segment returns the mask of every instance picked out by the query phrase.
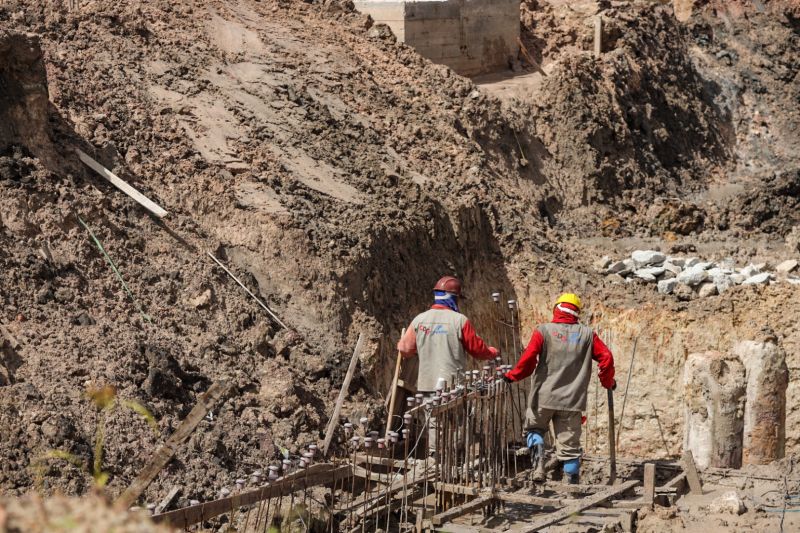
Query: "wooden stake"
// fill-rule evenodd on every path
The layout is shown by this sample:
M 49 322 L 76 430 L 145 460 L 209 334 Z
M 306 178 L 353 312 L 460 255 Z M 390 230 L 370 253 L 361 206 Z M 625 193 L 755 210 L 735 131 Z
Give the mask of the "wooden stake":
M 702 485 L 699 476 L 697 472 L 695 463 L 693 458 L 693 454 L 691 450 L 685 450 L 682 456 L 682 461 L 690 491 L 690 493 L 701 495 L 703 494 Z
M 124 508 L 130 507 L 169 461 L 177 450 L 178 446 L 188 438 L 209 410 L 215 405 L 228 389 L 226 382 L 221 381 L 211 385 L 209 389 L 199 397 L 198 401 L 189 414 L 161 447 L 156 452 L 148 464 L 131 484 L 115 501 L 115 505 Z
M 326 456 L 338 423 L 343 402 L 347 394 L 354 372 L 363 341 L 363 333 L 360 333 L 353 353 L 338 397 L 332 414 L 327 427 L 324 440 L 321 449 L 323 457 Z
M 169 213 L 156 204 L 133 187 L 78 148 L 74 149 L 81 161 L 110 182 L 116 187 L 144 207 L 154 215 L 159 218 L 163 218 Z
M 652 505 L 655 497 L 655 487 L 656 473 L 655 464 L 651 463 L 646 463 L 644 466 L 644 487 L 643 500 L 648 504 Z
M 603 23 L 601 15 L 596 15 L 594 22 L 594 58 L 600 58 L 602 51 L 602 41 Z
M 172 503 L 181 490 L 181 486 L 174 486 L 168 493 L 165 498 L 161 501 L 155 509 L 153 514 L 160 514 L 166 511 Z

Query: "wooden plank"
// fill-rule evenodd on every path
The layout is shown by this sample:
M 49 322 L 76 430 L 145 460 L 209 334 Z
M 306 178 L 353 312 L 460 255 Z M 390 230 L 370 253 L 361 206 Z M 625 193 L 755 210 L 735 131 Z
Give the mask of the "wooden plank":
M 387 474 L 383 474 L 379 472 L 369 472 L 364 468 L 353 464 L 352 471 L 353 469 L 353 475 L 362 479 L 368 479 L 371 481 L 387 484 Z M 392 473 L 392 478 L 394 475 Z
M 674 477 L 661 487 L 656 488 L 657 494 L 663 495 L 666 493 L 665 497 L 670 504 L 674 504 L 675 501 L 686 493 L 688 485 L 687 484 L 687 480 L 685 472 L 682 472 Z M 667 491 L 671 491 L 668 494 Z
M 701 495 L 703 494 L 700 478 L 697 472 L 696 467 L 691 450 L 685 450 L 682 456 L 682 461 L 690 491 L 690 493 Z
M 631 510 L 612 508 L 601 508 L 597 507 L 586 511 L 582 513 L 576 528 L 582 531 L 619 531 L 619 528 L 615 525 L 619 524 L 623 532 L 629 533 L 633 531 L 635 526 L 634 519 L 635 513 Z M 589 526 L 590 522 L 595 522 L 596 528 Z
M 343 402 L 347 395 L 349 388 L 358 360 L 358 354 L 360 353 L 364 338 L 363 333 L 360 333 L 353 353 L 341 388 L 332 414 L 327 427 L 323 443 L 321 448 L 323 457 L 327 456 L 328 451 L 337 427 L 339 423 L 339 419 Z
M 655 464 L 651 463 L 644 464 L 644 477 L 643 482 L 644 486 L 643 501 L 651 505 L 653 504 L 655 496 L 655 487 L 656 473 Z
M 221 381 L 211 385 L 209 389 L 199 397 L 197 402 L 189 414 L 161 447 L 157 450 L 148 464 L 130 485 L 117 499 L 115 504 L 123 508 L 128 508 L 133 504 L 162 469 L 171 459 L 179 446 L 187 439 L 207 413 L 220 399 L 224 395 L 228 388 L 226 381 Z
M 618 500 L 606 502 L 603 502 L 597 506 L 600 507 L 608 507 L 616 509 L 643 509 L 641 508 L 652 506 L 652 502 L 646 502 L 643 498 L 639 498 L 634 500 Z
M 546 489 L 559 492 L 582 493 L 592 493 L 607 489 L 608 485 L 584 484 L 571 484 L 554 481 L 546 481 L 544 485 Z
M 407 459 L 405 462 L 401 459 L 394 459 L 389 457 L 369 456 L 363 453 L 356 453 L 356 458 L 355 460 L 357 464 L 363 464 L 368 463 L 374 465 L 378 465 L 395 469 L 402 469 L 409 470 L 413 468 L 415 459 L 411 458 Z M 417 459 L 416 460 L 418 464 L 423 463 L 425 462 Z
M 174 486 L 156 507 L 154 510 L 154 514 L 160 514 L 166 511 L 180 492 L 181 490 L 180 486 Z
M 338 480 L 352 476 L 350 466 L 335 467 L 331 464 L 323 463 L 314 465 L 306 469 L 294 472 L 274 482 L 252 490 L 224 498 L 152 516 L 152 520 L 157 523 L 166 523 L 176 528 L 186 528 L 190 526 L 231 511 L 240 507 L 254 504 L 267 499 L 290 495 L 295 492 L 313 486 L 333 483 Z
M 272 310 L 245 286 L 222 262 L 209 252 L 206 254 L 219 266 L 242 288 L 263 308 L 278 325 L 285 329 L 289 329 Z
M 594 58 L 600 58 L 602 51 L 602 45 L 603 23 L 602 17 L 599 15 L 597 15 L 594 20 Z
M 665 491 L 670 489 L 674 489 L 679 490 L 679 487 L 686 482 L 686 472 L 681 472 L 656 490 L 661 491 Z
M 639 480 L 631 480 L 618 485 L 612 486 L 603 491 L 584 498 L 555 512 L 551 513 L 546 516 L 534 521 L 530 524 L 522 529 L 517 533 L 532 533 L 550 525 L 556 524 L 572 515 L 580 512 L 594 506 L 615 496 L 623 493 L 639 484 Z
M 480 491 L 477 487 L 470 487 L 461 485 L 446 483 L 438 482 L 434 484 L 435 488 L 439 491 L 457 494 L 476 496 L 478 495 Z
M 496 499 L 509 503 L 528 505 L 532 505 L 549 509 L 558 509 L 581 500 L 558 498 L 550 498 L 526 494 L 499 492 L 495 494 Z
M 74 149 L 81 161 L 107 180 L 120 190 L 144 207 L 154 215 L 159 218 L 163 218 L 169 213 L 145 196 L 133 187 L 78 148 Z
M 489 504 L 495 499 L 490 495 L 488 496 L 483 496 L 461 505 L 452 508 L 439 514 L 435 515 L 431 518 L 431 521 L 434 526 L 440 526 L 449 521 L 464 515 L 476 511 Z

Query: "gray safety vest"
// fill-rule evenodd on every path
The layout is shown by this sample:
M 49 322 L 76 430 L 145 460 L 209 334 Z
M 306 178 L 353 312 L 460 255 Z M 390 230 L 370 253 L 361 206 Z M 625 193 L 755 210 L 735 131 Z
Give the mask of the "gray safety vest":
M 529 398 L 529 409 L 542 408 L 569 411 L 585 411 L 587 402 L 587 391 L 592 368 L 593 332 L 591 328 L 578 324 L 547 323 L 537 327 L 544 340 L 536 369 L 532 377 Z
M 416 335 L 416 344 L 419 361 L 417 388 L 420 392 L 427 392 L 435 390 L 436 383 L 440 377 L 450 383 L 452 375 L 463 372 L 466 366 L 466 353 L 462 343 L 462 331 L 468 317 L 451 310 L 431 309 L 416 316 L 411 325 Z

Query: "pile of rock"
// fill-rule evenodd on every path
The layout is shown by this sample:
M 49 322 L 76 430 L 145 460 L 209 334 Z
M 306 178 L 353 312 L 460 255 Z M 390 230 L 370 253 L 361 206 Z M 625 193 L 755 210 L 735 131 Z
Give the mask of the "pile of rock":
M 798 261 L 792 259 L 784 261 L 771 270 L 766 263 L 752 264 L 737 269 L 731 260 L 716 262 L 705 262 L 696 257 L 681 257 L 669 256 L 661 252 L 652 250 L 635 250 L 628 259 L 614 261 L 608 257 L 604 257 L 596 263 L 596 267 L 606 275 L 615 276 L 626 282 L 639 280 L 656 284 L 659 293 L 688 297 L 696 296 L 705 297 L 720 294 L 736 285 L 750 285 L 769 284 L 784 279 L 791 284 L 800 284 L 800 277 L 796 277 L 791 274 L 800 270 Z

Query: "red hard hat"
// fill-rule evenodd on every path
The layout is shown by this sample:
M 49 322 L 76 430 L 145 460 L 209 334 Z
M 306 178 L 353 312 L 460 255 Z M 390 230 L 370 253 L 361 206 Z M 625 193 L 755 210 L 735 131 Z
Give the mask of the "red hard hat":
M 444 276 L 435 284 L 434 290 L 443 291 L 454 294 L 457 296 L 461 296 L 462 286 L 460 280 L 452 276 Z

